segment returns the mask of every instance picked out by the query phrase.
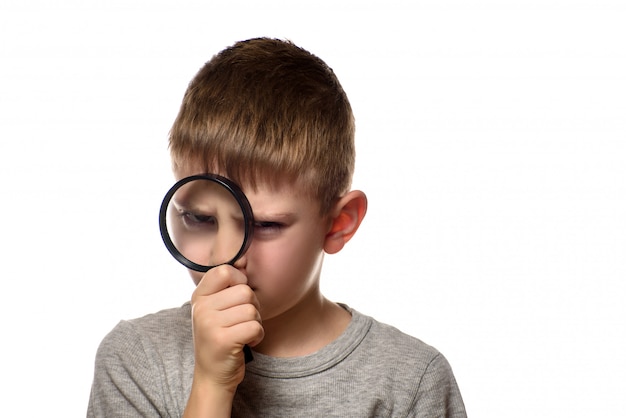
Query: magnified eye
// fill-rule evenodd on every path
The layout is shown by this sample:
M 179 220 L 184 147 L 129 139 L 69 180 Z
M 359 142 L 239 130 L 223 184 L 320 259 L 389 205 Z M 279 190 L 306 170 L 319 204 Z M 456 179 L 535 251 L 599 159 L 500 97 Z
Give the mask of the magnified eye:
M 182 212 L 179 216 L 181 217 L 183 222 L 187 228 L 191 229 L 210 228 L 215 228 L 217 225 L 217 219 L 211 215 L 207 215 L 197 214 L 190 212 Z

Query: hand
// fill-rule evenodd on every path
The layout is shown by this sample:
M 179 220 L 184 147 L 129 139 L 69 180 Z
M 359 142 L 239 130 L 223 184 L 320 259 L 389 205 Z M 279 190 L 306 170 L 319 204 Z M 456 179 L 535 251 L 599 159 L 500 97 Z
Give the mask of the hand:
M 239 383 L 244 379 L 245 367 L 243 348 L 246 344 L 254 346 L 263 339 L 264 333 L 259 312 L 259 303 L 254 292 L 247 284 L 247 277 L 239 270 L 229 265 L 222 265 L 210 270 L 205 274 L 192 295 L 192 319 L 195 359 L 194 384 L 224 389 L 234 393 Z

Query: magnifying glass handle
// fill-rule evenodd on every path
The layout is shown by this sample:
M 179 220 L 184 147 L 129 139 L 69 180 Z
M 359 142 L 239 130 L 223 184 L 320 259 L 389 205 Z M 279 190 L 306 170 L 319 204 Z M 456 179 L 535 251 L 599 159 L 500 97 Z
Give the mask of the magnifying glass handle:
M 250 362 L 254 359 L 250 347 L 247 345 L 246 344 L 243 348 L 243 350 L 245 361 L 246 364 Z

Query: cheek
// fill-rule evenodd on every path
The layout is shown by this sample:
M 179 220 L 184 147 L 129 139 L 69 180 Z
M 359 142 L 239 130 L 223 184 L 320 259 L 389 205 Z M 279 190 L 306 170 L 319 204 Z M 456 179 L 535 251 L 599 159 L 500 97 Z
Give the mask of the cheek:
M 262 264 L 257 264 L 258 269 L 259 279 L 265 284 L 278 287 L 295 285 L 306 284 L 309 279 L 315 278 L 319 270 L 318 267 L 323 255 L 322 246 L 314 236 L 304 240 L 286 239 L 269 243 L 263 243 L 263 249 L 259 248 L 257 262 Z

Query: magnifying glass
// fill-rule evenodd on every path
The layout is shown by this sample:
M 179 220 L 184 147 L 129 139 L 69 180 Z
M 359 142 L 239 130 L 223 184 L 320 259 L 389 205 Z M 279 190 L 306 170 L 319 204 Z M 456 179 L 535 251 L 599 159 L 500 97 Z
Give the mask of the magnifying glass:
M 204 273 L 214 267 L 225 264 L 233 265 L 246 251 L 250 244 L 254 228 L 254 220 L 250 203 L 239 187 L 229 179 L 215 174 L 202 174 L 184 178 L 175 183 L 166 194 L 161 205 L 159 216 L 159 225 L 162 238 L 171 255 L 187 268 Z M 249 346 L 244 346 L 246 363 L 253 359 Z
M 200 272 L 205 272 L 214 267 L 224 264 L 233 265 L 245 252 L 249 246 L 254 228 L 254 220 L 251 207 L 245 195 L 235 183 L 224 177 L 214 174 L 202 174 L 184 178 L 175 183 L 165 196 L 160 209 L 159 220 L 160 232 L 166 247 L 175 259 L 188 268 Z

